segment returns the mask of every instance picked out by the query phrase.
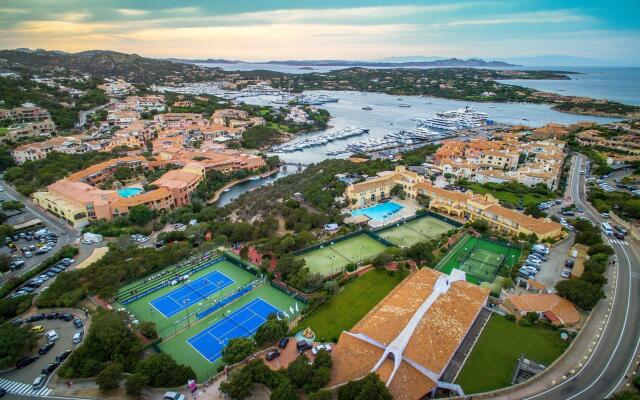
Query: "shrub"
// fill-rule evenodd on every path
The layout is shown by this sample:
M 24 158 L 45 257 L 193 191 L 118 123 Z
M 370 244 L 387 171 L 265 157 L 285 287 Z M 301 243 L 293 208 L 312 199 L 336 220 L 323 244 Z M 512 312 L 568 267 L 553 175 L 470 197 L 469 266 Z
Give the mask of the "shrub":
M 250 355 L 254 353 L 256 349 L 256 344 L 252 339 L 246 338 L 236 338 L 230 340 L 227 345 L 222 351 L 222 359 L 226 364 L 231 365 L 241 361 L 245 359 Z
M 96 378 L 96 382 L 101 392 L 106 392 L 115 389 L 119 386 L 119 381 L 121 377 L 123 369 L 121 365 L 114 362 L 109 364 L 100 372 Z
M 145 375 L 138 373 L 134 373 L 129 376 L 126 381 L 125 385 L 126 393 L 129 395 L 136 397 L 141 395 L 144 386 L 148 384 L 148 379 Z
M 192 368 L 183 364 L 179 364 L 168 355 L 163 353 L 155 354 L 144 360 L 139 364 L 136 370 L 137 373 L 144 375 L 148 378 L 148 384 L 152 387 L 173 387 L 183 385 L 190 379 L 195 379 L 196 375 Z

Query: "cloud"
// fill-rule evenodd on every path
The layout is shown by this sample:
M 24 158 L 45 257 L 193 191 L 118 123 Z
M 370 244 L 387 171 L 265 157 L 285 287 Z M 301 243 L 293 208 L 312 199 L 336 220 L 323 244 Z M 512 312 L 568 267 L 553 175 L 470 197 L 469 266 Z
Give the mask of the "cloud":
M 141 16 L 146 15 L 150 12 L 146 10 L 134 9 L 130 9 L 122 8 L 115 10 L 119 13 L 125 16 Z
M 65 13 L 61 13 L 56 15 L 57 20 L 63 21 L 66 22 L 81 22 L 86 20 L 92 15 L 87 12 L 67 12 Z
M 453 21 L 429 25 L 432 27 L 447 27 L 470 26 L 491 25 L 514 24 L 532 24 L 555 23 L 562 23 L 586 21 L 591 18 L 565 11 L 541 11 L 535 12 L 512 14 L 507 14 L 491 18 L 481 19 L 472 19 Z
M 0 8 L 0 14 L 28 14 L 30 11 L 26 9 L 14 8 Z

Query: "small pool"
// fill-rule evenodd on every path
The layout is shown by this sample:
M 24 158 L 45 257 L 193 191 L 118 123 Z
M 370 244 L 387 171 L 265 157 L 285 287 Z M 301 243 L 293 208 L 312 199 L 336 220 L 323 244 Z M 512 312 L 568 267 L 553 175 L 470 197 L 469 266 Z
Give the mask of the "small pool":
M 124 198 L 135 196 L 143 192 L 143 189 L 134 187 L 130 187 L 126 188 L 118 189 L 117 191 L 120 196 Z
M 380 221 L 384 221 L 385 218 L 389 218 L 397 214 L 400 210 L 404 208 L 403 206 L 394 202 L 386 202 L 384 203 L 380 203 L 373 206 L 357 210 L 352 211 L 351 214 L 353 216 L 361 215 L 365 215 L 372 219 Z

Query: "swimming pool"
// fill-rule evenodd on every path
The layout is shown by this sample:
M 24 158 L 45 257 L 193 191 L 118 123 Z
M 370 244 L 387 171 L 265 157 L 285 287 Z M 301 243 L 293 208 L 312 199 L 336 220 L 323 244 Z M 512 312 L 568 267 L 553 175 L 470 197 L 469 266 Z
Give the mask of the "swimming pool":
M 134 187 L 130 187 L 126 188 L 122 188 L 117 190 L 117 191 L 120 196 L 121 197 L 126 198 L 130 197 L 135 196 L 143 192 L 143 189 Z
M 351 214 L 353 216 L 361 215 L 365 215 L 372 219 L 380 221 L 384 221 L 385 218 L 389 218 L 404 208 L 403 206 L 394 202 L 386 202 L 384 203 L 380 203 L 373 206 L 357 210 L 352 211 Z

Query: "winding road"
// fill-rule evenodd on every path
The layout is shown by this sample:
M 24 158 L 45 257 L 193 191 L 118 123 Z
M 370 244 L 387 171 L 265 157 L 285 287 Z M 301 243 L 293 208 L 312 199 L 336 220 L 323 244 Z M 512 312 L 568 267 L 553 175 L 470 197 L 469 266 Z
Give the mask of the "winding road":
M 605 240 L 614 249 L 617 268 L 611 266 L 608 272 L 608 279 L 615 282 L 606 293 L 606 298 L 601 300 L 583 334 L 593 334 L 586 343 L 577 344 L 571 351 L 578 352 L 580 362 L 568 371 L 558 371 L 565 375 L 556 381 L 547 382 L 555 377 L 552 372 L 542 381 L 537 382 L 529 387 L 525 385 L 522 390 L 510 393 L 508 398 L 523 398 L 540 400 L 575 399 L 584 400 L 605 399 L 624 387 L 626 379 L 638 364 L 638 348 L 640 344 L 640 259 L 637 250 L 621 241 L 609 237 Z M 586 201 L 584 176 L 579 174 L 580 169 L 584 168 L 585 157 L 579 154 L 574 157 L 569 185 L 571 197 L 574 203 L 585 210 L 585 216 L 598 225 L 604 220 L 596 210 Z M 530 391 L 533 386 L 539 389 L 535 394 Z M 548 386 L 540 391 L 541 384 Z M 567 366 L 562 364 L 559 369 Z

